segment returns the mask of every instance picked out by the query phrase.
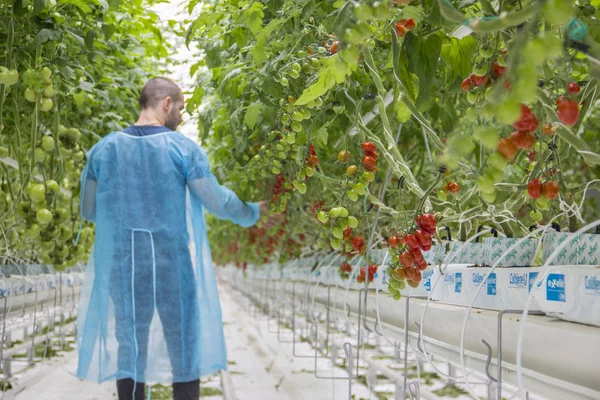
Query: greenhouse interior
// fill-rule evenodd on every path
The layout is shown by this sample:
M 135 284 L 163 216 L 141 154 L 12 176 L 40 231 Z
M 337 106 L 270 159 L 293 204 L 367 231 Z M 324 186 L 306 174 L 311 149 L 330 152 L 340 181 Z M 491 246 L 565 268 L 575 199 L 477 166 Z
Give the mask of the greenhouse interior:
M 0 398 L 10 400 L 447 400 L 600 400 L 600 93 L 600 0 L 0 0 Z

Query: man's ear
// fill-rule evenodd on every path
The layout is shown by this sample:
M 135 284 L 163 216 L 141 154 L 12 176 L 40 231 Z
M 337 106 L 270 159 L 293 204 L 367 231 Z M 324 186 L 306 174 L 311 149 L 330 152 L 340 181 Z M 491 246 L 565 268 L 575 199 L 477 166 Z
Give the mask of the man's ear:
M 170 96 L 167 96 L 163 101 L 163 109 L 165 112 L 168 111 L 169 107 L 169 105 L 172 105 L 172 100 Z

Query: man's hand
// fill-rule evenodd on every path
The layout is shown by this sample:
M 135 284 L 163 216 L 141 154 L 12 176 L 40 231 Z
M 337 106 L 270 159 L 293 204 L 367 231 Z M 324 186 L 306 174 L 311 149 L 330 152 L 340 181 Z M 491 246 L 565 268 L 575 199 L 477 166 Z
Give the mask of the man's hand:
M 281 214 L 271 214 L 273 215 L 269 215 L 267 220 L 262 223 L 262 226 L 267 229 L 269 229 L 274 226 L 282 222 L 283 220 L 283 215 Z M 268 215 L 269 211 L 268 203 L 265 201 L 261 201 L 260 203 L 259 201 L 260 208 L 260 212 L 261 216 L 263 216 Z

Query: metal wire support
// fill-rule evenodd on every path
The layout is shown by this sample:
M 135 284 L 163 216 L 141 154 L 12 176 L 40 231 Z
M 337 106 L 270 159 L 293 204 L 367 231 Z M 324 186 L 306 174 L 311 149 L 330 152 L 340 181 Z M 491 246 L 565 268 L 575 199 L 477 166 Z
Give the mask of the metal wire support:
M 505 314 L 522 314 L 524 310 L 502 310 L 498 313 L 497 328 L 497 381 L 497 399 L 502 399 L 502 319 Z M 526 314 L 531 315 L 544 315 L 544 313 L 537 311 L 530 311 Z
M 427 298 L 423 296 L 407 296 L 406 301 L 404 331 L 404 372 L 403 393 L 402 400 L 406 399 L 407 382 L 408 378 L 407 379 L 408 373 L 408 349 L 409 331 L 408 324 L 410 313 L 410 300 L 414 298 L 420 299 Z

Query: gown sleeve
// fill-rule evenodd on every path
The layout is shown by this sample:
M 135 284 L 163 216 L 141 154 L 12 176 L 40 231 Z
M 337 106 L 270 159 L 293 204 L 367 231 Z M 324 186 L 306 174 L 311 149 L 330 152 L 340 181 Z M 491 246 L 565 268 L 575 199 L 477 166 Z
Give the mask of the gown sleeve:
M 82 217 L 89 222 L 95 222 L 96 210 L 96 198 L 97 176 L 97 169 L 94 162 L 95 145 L 87 154 L 87 160 L 85 168 L 81 175 L 80 196 L 80 212 Z
M 199 198 L 205 208 L 220 219 L 227 219 L 243 227 L 249 227 L 255 225 L 260 216 L 260 208 L 258 203 L 248 203 L 241 201 L 235 193 L 227 187 L 220 185 L 217 180 L 211 172 L 207 156 L 204 150 L 200 147 L 196 146 L 193 151 L 187 166 L 186 177 L 187 184 L 189 189 L 192 194 Z

